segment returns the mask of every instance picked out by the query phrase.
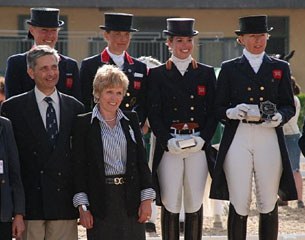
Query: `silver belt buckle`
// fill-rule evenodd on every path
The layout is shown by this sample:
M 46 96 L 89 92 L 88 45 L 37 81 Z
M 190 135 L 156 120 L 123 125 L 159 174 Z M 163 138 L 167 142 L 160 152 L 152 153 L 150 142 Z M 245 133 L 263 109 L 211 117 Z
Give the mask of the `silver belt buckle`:
M 114 180 L 114 184 L 117 185 L 119 185 L 124 184 L 124 180 L 123 177 L 117 177 L 112 180 Z

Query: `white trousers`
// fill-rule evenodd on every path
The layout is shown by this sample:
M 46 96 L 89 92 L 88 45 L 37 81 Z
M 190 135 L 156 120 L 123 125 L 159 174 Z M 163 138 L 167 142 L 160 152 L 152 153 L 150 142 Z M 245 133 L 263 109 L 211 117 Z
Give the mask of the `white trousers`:
M 277 195 L 279 187 L 280 178 L 282 173 L 282 161 L 277 136 L 274 128 L 266 128 L 259 125 L 243 123 L 240 123 L 237 130 L 232 143 L 229 149 L 223 166 L 228 185 L 230 202 L 234 207 L 237 213 L 244 216 L 248 215 L 251 202 L 252 186 L 253 178 L 255 182 L 255 189 L 257 204 L 257 208 L 260 213 L 267 213 L 273 210 L 277 200 Z
M 192 213 L 198 211 L 202 204 L 205 185 L 208 173 L 208 169 L 205 152 L 201 150 L 194 153 L 173 154 L 165 151 L 159 165 L 157 173 L 159 180 L 161 195 L 161 201 L 165 208 L 170 212 L 175 213 L 180 213 L 183 198 L 184 209 L 185 213 Z

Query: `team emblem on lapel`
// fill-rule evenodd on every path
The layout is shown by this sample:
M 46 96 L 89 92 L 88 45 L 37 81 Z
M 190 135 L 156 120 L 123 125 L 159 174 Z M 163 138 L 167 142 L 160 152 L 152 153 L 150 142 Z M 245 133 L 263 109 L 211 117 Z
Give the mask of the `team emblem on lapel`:
M 69 89 L 71 89 L 73 85 L 73 78 L 72 73 L 67 73 L 66 76 L 66 87 Z
M 197 94 L 200 96 L 205 96 L 206 94 L 206 86 L 202 85 L 198 85 L 200 86 L 197 86 Z
M 277 80 L 281 80 L 282 78 L 282 70 L 278 69 L 276 69 L 272 71 L 273 77 L 273 78 Z
M 139 81 L 134 81 L 134 89 L 138 90 L 141 89 L 141 82 Z

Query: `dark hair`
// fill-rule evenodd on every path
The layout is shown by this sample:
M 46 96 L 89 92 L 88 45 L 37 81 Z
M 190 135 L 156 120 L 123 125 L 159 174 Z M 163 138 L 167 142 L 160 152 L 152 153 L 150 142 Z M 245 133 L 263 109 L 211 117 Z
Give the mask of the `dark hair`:
M 38 57 L 39 58 L 48 55 L 53 55 L 56 59 L 58 64 L 59 60 L 59 56 L 56 50 L 46 45 L 38 45 L 34 47 L 27 53 L 26 59 L 27 61 L 27 67 L 33 69 L 36 65 Z
M 300 94 L 301 90 L 301 89 L 300 85 L 296 83 L 296 81 L 295 77 L 291 76 L 291 82 L 292 88 L 294 95 L 296 95 Z

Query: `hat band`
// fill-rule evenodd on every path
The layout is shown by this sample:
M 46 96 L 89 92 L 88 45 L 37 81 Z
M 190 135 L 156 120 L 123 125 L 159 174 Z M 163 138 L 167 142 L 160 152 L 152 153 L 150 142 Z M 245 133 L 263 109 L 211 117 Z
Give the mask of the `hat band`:
M 181 31 L 177 32 L 168 30 L 164 30 L 163 32 L 169 35 L 176 36 L 193 36 L 198 34 L 198 31 Z
M 63 21 L 59 20 L 56 22 L 40 22 L 33 20 L 29 21 L 27 21 L 27 23 L 33 26 L 40 27 L 53 28 L 57 28 L 63 25 L 64 23 Z

